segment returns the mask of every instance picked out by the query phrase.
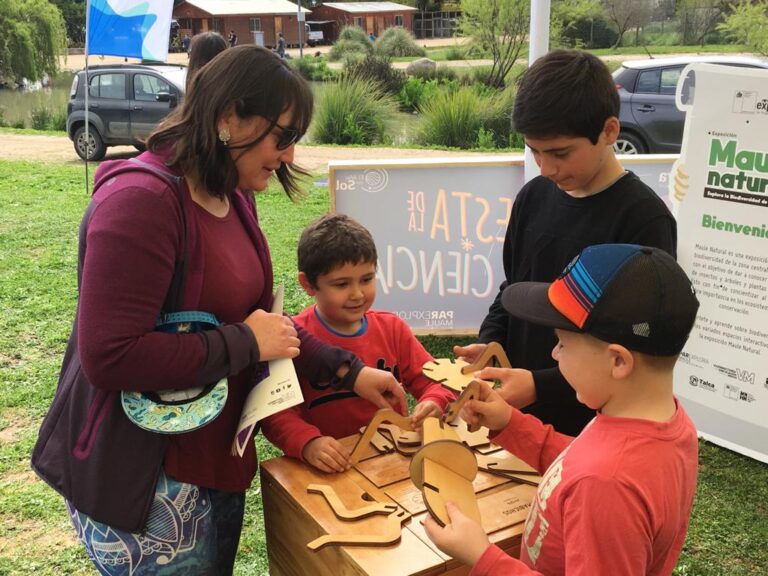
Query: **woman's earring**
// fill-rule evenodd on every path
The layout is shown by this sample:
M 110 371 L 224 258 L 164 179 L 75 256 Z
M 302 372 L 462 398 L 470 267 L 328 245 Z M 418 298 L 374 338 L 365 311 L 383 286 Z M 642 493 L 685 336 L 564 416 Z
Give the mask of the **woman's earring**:
M 225 127 L 220 130 L 218 134 L 219 140 L 225 145 L 223 146 L 227 146 L 231 138 L 231 135 L 228 129 L 228 128 Z

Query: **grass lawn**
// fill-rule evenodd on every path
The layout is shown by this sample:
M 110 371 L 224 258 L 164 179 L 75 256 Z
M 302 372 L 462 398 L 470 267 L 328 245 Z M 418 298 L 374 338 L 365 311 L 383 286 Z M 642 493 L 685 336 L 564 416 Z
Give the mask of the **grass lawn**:
M 0 544 L 0 576 L 35 574 L 39 576 L 96 574 L 69 526 L 62 500 L 30 471 L 28 461 L 40 421 L 52 398 L 56 386 L 57 374 L 76 305 L 76 259 L 78 223 L 89 198 L 84 189 L 82 168 L 22 162 L 0 161 L 0 306 Z M 690 532 L 676 575 L 762 575 L 768 572 L 768 466 L 701 441 L 700 479 Z M 327 189 L 312 187 L 308 199 L 294 206 L 274 187 L 258 198 L 260 218 L 271 245 L 277 280 L 286 282 L 286 311 L 296 312 L 309 302 L 295 282 L 295 246 L 302 226 L 329 209 Z M 236 569 L 237 575 L 259 575 L 268 572 L 258 481 L 247 496 L 247 513 Z M 425 345 L 437 357 L 449 356 L 455 338 L 424 338 Z M 278 453 L 259 436 L 258 451 L 262 460 Z

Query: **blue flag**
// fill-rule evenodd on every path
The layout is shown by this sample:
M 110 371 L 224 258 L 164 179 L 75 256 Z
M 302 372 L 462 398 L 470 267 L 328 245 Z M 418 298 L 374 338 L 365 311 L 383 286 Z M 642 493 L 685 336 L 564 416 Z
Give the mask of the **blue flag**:
M 88 13 L 87 50 L 88 55 L 113 55 L 163 61 L 167 58 L 173 0 L 91 0 Z

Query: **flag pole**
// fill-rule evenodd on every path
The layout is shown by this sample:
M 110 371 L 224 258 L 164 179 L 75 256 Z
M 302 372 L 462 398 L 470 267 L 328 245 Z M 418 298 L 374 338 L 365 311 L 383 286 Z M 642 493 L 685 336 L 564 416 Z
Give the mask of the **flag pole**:
M 88 174 L 89 142 L 89 38 L 90 0 L 86 0 L 86 15 L 85 46 L 84 50 L 85 54 L 85 75 L 84 98 L 85 130 L 85 187 L 87 195 L 89 189 Z

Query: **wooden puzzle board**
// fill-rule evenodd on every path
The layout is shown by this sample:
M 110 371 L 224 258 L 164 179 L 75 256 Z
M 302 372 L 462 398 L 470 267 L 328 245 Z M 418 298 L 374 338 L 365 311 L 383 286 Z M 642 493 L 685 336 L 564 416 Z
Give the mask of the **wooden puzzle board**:
M 261 486 L 271 576 L 302 576 L 306 575 L 335 576 L 339 574 L 387 576 L 422 576 L 442 574 L 457 576 L 468 574 L 470 570 L 439 551 L 426 536 L 422 525 L 426 515 L 423 505 L 419 491 L 412 483 L 408 474 L 409 459 L 395 453 L 370 457 L 358 464 L 378 480 L 387 482 L 401 473 L 385 472 L 386 464 L 397 463 L 396 469 L 404 464 L 405 477 L 380 488 L 360 471 L 354 468 L 342 474 L 324 474 L 294 459 L 283 457 L 261 463 Z M 523 523 L 535 492 L 535 487 L 521 485 L 507 478 L 480 472 L 473 483 L 484 526 L 491 540 L 513 555 L 518 555 Z M 334 533 L 351 533 L 366 534 L 381 528 L 386 520 L 384 516 L 373 516 L 347 523 L 337 518 L 323 496 L 307 493 L 306 487 L 311 484 L 325 484 L 331 486 L 345 506 L 352 509 L 369 503 L 368 497 L 380 502 L 394 503 L 414 515 L 403 524 L 399 543 L 385 546 L 326 546 L 316 551 L 307 549 L 307 543 L 325 534 Z M 341 441 L 352 449 L 359 435 Z

